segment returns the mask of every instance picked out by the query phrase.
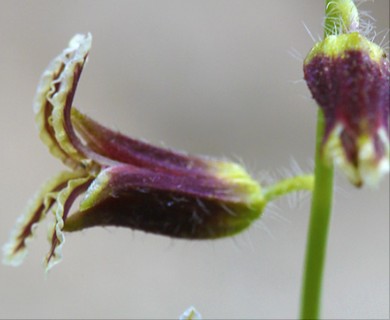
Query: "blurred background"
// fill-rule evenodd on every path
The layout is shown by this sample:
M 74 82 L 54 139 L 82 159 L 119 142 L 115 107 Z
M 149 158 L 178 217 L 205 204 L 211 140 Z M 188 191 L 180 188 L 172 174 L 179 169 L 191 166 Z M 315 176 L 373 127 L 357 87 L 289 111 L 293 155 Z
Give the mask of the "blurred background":
M 67 1 L 0 1 L 0 118 L 1 179 L 0 184 L 0 244 L 5 243 L 17 217 L 41 184 L 64 167 L 51 156 L 38 137 L 31 105 L 39 77 L 51 59 L 61 52 L 74 34 L 91 32 L 94 38 L 92 50 L 75 98 L 75 105 L 100 122 L 129 135 L 191 153 L 230 158 L 242 162 L 255 177 L 262 178 L 265 171 L 278 178 L 295 173 L 295 162 L 305 171 L 311 170 L 313 162 L 316 108 L 302 79 L 302 60 L 314 43 L 303 24 L 317 37 L 322 35 L 323 1 Z M 193 304 L 206 319 L 289 319 L 298 317 L 302 270 L 310 200 L 309 195 L 301 201 L 291 198 L 279 201 L 269 209 L 255 226 L 233 239 L 199 242 L 176 240 L 126 229 L 98 228 L 67 235 L 63 261 L 45 277 L 41 262 L 50 245 L 46 242 L 47 220 L 40 225 L 36 240 L 30 244 L 28 257 L 20 268 L 0 266 L 0 318 L 101 318 L 174 319 Z M 389 178 L 384 179 L 377 190 L 358 190 L 350 186 L 342 174 L 337 174 L 334 212 L 329 242 L 323 301 L 323 319 L 384 319 L 389 317 Z M 389 0 L 364 2 L 359 8 L 372 11 L 379 32 L 389 29 Z M 382 40 L 384 31 L 376 39 Z

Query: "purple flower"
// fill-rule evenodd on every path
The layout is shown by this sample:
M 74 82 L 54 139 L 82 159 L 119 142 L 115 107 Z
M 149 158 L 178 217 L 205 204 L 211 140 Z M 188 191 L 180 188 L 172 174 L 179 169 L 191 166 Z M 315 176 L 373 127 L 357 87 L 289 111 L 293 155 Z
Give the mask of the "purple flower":
M 52 208 L 55 213 L 55 222 L 50 232 L 51 248 L 45 260 L 48 269 L 61 260 L 61 250 L 65 240 L 63 231 L 75 231 L 95 226 L 114 226 L 127 227 L 172 237 L 192 239 L 212 239 L 234 235 L 246 228 L 261 215 L 266 202 L 259 184 L 250 177 L 242 167 L 234 163 L 189 155 L 161 148 L 133 139 L 104 127 L 72 107 L 73 99 L 82 70 L 88 56 L 92 40 L 91 35 L 76 35 L 65 50 L 51 63 L 42 76 L 37 92 L 34 107 L 41 139 L 48 147 L 51 153 L 72 170 L 63 172 L 45 184 L 18 221 L 17 226 L 4 250 L 6 263 L 18 265 L 26 254 L 26 245 L 37 225 Z M 83 195 L 79 208 L 75 213 L 69 215 L 72 204 L 79 195 Z
M 314 98 L 324 113 L 325 123 L 325 133 L 323 139 L 323 154 L 329 162 L 333 161 L 340 166 L 351 182 L 357 186 L 365 184 L 375 185 L 389 170 L 389 61 L 381 48 L 356 32 L 343 34 L 326 37 L 322 42 L 316 44 L 305 60 L 304 67 L 304 77 Z

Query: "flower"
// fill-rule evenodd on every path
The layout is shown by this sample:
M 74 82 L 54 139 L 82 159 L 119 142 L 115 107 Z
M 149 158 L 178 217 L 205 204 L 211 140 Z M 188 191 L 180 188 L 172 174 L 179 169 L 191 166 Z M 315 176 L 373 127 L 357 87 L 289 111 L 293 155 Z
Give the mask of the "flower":
M 350 32 L 336 35 L 331 35 L 315 45 L 304 61 L 304 77 L 313 97 L 324 113 L 325 125 L 325 133 L 323 138 L 322 149 L 323 154 L 329 163 L 333 162 L 340 167 L 352 183 L 359 187 L 364 184 L 371 185 L 376 185 L 379 181 L 389 170 L 389 61 L 384 51 L 377 45 L 370 41 L 358 32 Z
M 55 213 L 55 222 L 49 233 L 51 247 L 45 261 L 48 270 L 61 260 L 64 241 L 64 231 L 75 231 L 95 226 L 115 226 L 126 227 L 179 238 L 196 239 L 212 239 L 233 235 L 245 229 L 261 215 L 266 202 L 260 185 L 250 177 L 243 167 L 234 163 L 189 155 L 161 148 L 133 139 L 104 127 L 72 107 L 73 100 L 79 79 L 90 50 L 92 38 L 90 34 L 75 36 L 64 51 L 46 68 L 39 84 L 34 104 L 36 119 L 42 141 L 47 145 L 51 153 L 72 170 L 64 171 L 45 184 L 27 208 L 25 214 L 20 217 L 8 243 L 4 247 L 4 263 L 19 265 L 26 254 L 26 245 L 31 238 L 37 225 L 52 208 Z M 72 204 L 80 194 L 82 199 L 77 212 L 69 215 Z

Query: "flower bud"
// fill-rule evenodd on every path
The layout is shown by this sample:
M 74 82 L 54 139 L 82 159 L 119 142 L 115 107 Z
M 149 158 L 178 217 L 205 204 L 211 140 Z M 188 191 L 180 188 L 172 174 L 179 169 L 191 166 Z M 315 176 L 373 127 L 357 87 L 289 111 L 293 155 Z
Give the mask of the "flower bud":
M 327 36 L 322 42 L 316 44 L 304 61 L 304 77 L 313 97 L 324 113 L 325 129 L 322 146 L 323 155 L 329 162 L 333 162 L 340 167 L 352 183 L 359 187 L 364 184 L 375 185 L 389 170 L 389 61 L 384 51 L 378 46 L 357 32 Z

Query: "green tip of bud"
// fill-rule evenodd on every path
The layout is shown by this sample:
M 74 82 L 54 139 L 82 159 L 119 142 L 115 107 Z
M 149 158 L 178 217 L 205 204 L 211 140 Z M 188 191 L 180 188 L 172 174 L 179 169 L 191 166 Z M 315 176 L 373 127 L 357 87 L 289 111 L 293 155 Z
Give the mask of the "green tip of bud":
M 253 179 L 243 167 L 235 163 L 231 162 L 218 162 L 216 165 L 217 171 L 216 175 L 223 181 L 230 184 L 235 187 L 235 192 L 242 197 L 246 198 L 246 202 L 253 205 L 260 204 L 262 208 L 265 202 L 261 187 L 259 183 Z
M 386 55 L 384 51 L 381 47 L 374 43 L 370 41 L 364 36 L 357 32 L 347 34 L 333 35 L 326 37 L 323 41 L 319 42 L 314 46 L 305 59 L 304 64 L 305 65 L 309 64 L 314 58 L 322 55 L 331 58 L 344 58 L 347 51 L 360 51 L 365 53 L 369 56 L 372 61 L 376 62 L 380 62 Z

